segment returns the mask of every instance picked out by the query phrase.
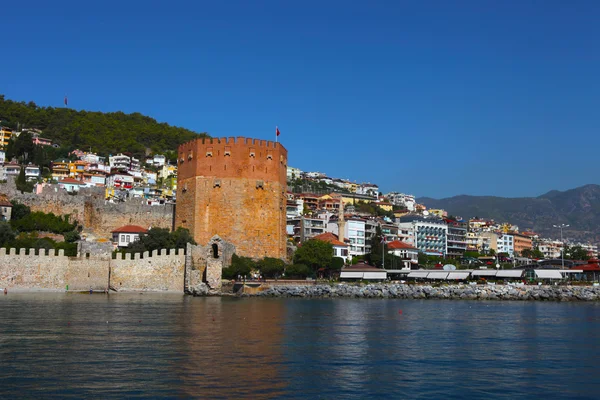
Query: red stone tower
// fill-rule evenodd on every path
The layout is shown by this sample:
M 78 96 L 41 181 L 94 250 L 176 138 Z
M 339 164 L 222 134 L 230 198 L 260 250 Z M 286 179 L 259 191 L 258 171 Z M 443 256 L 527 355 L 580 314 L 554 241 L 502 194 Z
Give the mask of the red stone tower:
M 189 229 L 198 244 L 206 244 L 215 234 L 234 244 L 238 255 L 256 258 L 269 257 L 286 258 L 286 203 L 287 151 L 281 144 L 269 141 L 239 137 L 235 138 L 197 139 L 181 145 L 178 150 L 178 180 L 175 225 Z

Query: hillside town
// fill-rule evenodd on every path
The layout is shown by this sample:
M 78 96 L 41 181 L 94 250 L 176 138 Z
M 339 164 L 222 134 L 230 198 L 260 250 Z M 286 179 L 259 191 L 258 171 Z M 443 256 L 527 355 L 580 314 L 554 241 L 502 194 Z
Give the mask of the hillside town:
M 374 240 L 382 242 L 388 253 L 403 258 L 403 269 L 419 263 L 418 255 L 470 264 L 474 258 L 497 257 L 498 261 L 515 264 L 530 259 L 556 259 L 564 255 L 564 249 L 573 248 L 584 251 L 590 259 L 598 257 L 598 249 L 595 244 L 545 238 L 531 231 L 523 230 L 507 221 L 496 221 L 467 216 L 453 216 L 441 209 L 430 209 L 417 202 L 414 195 L 395 192 L 383 194 L 375 183 L 357 183 L 347 179 L 333 178 L 321 172 L 306 172 L 287 165 L 288 188 L 286 209 L 288 242 L 298 245 L 313 238 L 326 240 L 333 244 L 335 254 L 349 264 L 367 258 L 373 252 Z M 52 140 L 42 137 L 42 131 L 35 129 L 17 131 L 5 126 L 0 126 L 0 180 L 17 179 L 21 174 L 32 186 L 33 192 L 39 194 L 48 186 L 75 195 L 83 188 L 103 188 L 107 202 L 119 202 L 128 199 L 138 199 L 146 204 L 159 206 L 176 203 L 177 177 L 177 160 L 169 160 L 165 154 L 148 154 L 143 160 L 126 153 L 103 156 L 79 149 L 70 150 L 67 158 L 52 160 L 48 169 L 30 163 L 20 164 L 16 159 L 6 160 L 6 147 L 24 133 L 30 135 L 33 147 L 58 147 Z
M 542 237 L 534 231 L 523 230 L 507 221 L 496 221 L 473 217 L 452 216 L 444 209 L 428 209 L 425 205 L 417 203 L 414 195 L 395 192 L 385 194 L 379 191 L 379 185 L 371 183 L 357 184 L 345 179 L 331 178 L 321 172 L 304 172 L 288 166 L 288 182 L 300 179 L 309 184 L 313 182 L 330 187 L 330 192 L 313 193 L 309 192 L 288 193 L 287 210 L 287 233 L 294 242 L 299 243 L 312 238 L 339 236 L 340 205 L 344 204 L 345 229 L 343 233 L 344 243 L 336 243 L 345 259 L 361 258 L 371 253 L 374 240 L 379 230 L 390 254 L 401 255 L 416 265 L 418 252 L 434 258 L 458 260 L 469 263 L 475 254 L 483 259 L 494 257 L 505 263 L 524 263 L 533 259 L 560 259 L 564 249 L 576 248 L 591 258 L 598 258 L 598 245 Z

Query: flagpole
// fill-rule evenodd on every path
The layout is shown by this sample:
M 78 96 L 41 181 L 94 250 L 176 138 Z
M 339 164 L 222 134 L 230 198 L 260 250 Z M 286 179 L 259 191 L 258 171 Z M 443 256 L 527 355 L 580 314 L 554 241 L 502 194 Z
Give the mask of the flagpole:
M 278 137 L 277 133 L 278 129 L 278 126 L 276 126 L 276 144 L 278 141 Z

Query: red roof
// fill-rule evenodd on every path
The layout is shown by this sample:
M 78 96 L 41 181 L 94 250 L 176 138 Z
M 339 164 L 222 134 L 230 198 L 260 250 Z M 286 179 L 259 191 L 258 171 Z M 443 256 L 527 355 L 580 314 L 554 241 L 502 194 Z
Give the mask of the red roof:
M 148 233 L 147 229 L 144 228 L 139 226 L 133 225 L 127 225 L 122 227 L 121 227 L 114 230 L 110 233 Z
M 590 259 L 587 264 L 573 266 L 571 269 L 575 270 L 592 271 L 600 271 L 600 265 L 598 264 L 598 260 L 594 259 Z
M 356 264 L 342 268 L 342 271 L 346 271 L 365 272 L 381 272 L 385 270 L 370 265 L 365 263 L 364 261 L 363 261 Z
M 412 249 L 416 250 L 416 248 L 404 242 L 403 242 L 396 240 L 395 241 L 389 242 L 387 245 L 389 250 L 404 249 Z
M 83 185 L 85 184 L 81 181 L 71 178 L 64 178 L 58 182 L 60 183 L 58 184 L 76 184 Z
M 325 232 L 325 233 L 318 235 L 312 238 L 314 239 L 330 243 L 335 246 L 342 246 L 347 247 L 348 245 L 339 241 L 338 237 L 332 233 L 328 232 Z
M 7 197 L 7 196 L 3 194 L 0 194 L 0 206 L 3 207 L 12 207 L 12 202 L 11 204 Z

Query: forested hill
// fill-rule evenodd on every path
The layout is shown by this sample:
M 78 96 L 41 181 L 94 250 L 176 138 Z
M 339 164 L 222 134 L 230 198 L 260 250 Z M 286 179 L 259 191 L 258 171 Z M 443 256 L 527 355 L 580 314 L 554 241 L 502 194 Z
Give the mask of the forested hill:
M 78 111 L 67 108 L 39 107 L 34 103 L 17 102 L 5 99 L 4 95 L 0 95 L 0 119 L 4 125 L 14 128 L 21 127 L 42 129 L 44 138 L 48 138 L 59 144 L 62 148 L 89 150 L 89 149 L 102 155 L 115 154 L 121 152 L 129 152 L 139 156 L 145 153 L 146 148 L 150 148 L 154 152 L 174 151 L 180 144 L 197 137 L 208 136 L 204 133 L 197 133 L 187 129 L 171 126 L 166 123 L 160 123 L 153 119 L 138 113 L 126 114 L 122 112 L 111 112 L 107 113 L 90 111 Z

